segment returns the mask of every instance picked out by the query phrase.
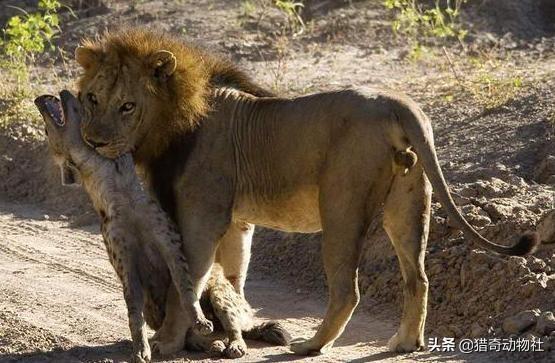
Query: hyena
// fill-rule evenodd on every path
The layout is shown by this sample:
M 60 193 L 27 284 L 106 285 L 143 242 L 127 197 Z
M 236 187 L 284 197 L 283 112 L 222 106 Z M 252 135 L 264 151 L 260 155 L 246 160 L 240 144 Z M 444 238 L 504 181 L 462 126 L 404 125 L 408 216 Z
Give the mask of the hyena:
M 172 281 L 179 296 L 184 311 L 190 317 L 191 325 L 195 330 L 204 335 L 211 333 L 213 329 L 212 323 L 204 317 L 199 300 L 192 288 L 186 260 L 183 254 L 181 237 L 172 223 L 166 218 L 162 209 L 144 190 L 136 173 L 131 155 L 125 154 L 113 160 L 102 157 L 83 142 L 80 132 L 80 105 L 76 98 L 68 91 L 62 91 L 60 95 L 61 101 L 54 96 L 46 95 L 38 97 L 35 102 L 45 121 L 49 147 L 57 164 L 61 167 L 63 184 L 72 184 L 79 177 L 92 202 L 94 208 L 101 220 L 101 231 L 109 258 L 123 286 L 124 298 L 127 306 L 130 328 L 133 344 L 133 359 L 137 362 L 147 362 L 152 358 L 148 341 L 143 311 L 146 294 L 151 305 L 160 306 L 156 301 L 165 301 L 164 291 L 158 294 L 157 282 Z

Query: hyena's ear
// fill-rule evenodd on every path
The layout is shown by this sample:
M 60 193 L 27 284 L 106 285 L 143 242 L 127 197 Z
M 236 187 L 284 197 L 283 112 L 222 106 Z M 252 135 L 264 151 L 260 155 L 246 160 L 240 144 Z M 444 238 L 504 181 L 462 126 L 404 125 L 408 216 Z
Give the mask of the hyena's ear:
M 151 70 L 153 75 L 157 80 L 164 81 L 168 80 L 175 71 L 177 66 L 177 62 L 176 58 L 172 52 L 164 50 L 159 50 L 150 56 L 148 61 L 148 65 Z
M 90 69 L 98 63 L 100 59 L 100 54 L 89 46 L 85 45 L 86 46 L 78 46 L 75 51 L 75 59 L 79 65 L 80 65 L 86 70 Z

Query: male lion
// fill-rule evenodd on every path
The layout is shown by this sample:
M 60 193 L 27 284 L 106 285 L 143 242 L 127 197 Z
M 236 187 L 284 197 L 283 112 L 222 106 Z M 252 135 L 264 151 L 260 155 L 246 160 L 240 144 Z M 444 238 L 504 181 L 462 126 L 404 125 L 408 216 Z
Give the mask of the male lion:
M 102 154 L 112 158 L 131 150 L 151 189 L 178 223 L 196 292 L 200 295 L 214 260 L 218 261 L 238 291 L 242 292 L 249 257 L 253 223 L 285 231 L 308 232 L 323 231 L 322 254 L 329 290 L 329 302 L 324 320 L 313 338 L 295 341 L 290 348 L 297 354 L 316 354 L 328 349 L 342 332 L 359 300 L 357 273 L 361 246 L 368 227 L 380 208 L 384 208 L 384 226 L 397 252 L 404 281 L 404 306 L 400 328 L 388 343 L 392 351 L 412 351 L 423 348 L 428 283 L 424 268 L 424 258 L 429 226 L 432 186 L 449 216 L 479 246 L 504 254 L 522 255 L 531 252 L 538 241 L 531 235 L 508 247 L 492 243 L 479 235 L 460 214 L 451 197 L 437 160 L 430 122 L 413 100 L 400 94 L 372 89 L 349 89 L 294 98 L 258 97 L 268 95 L 233 67 L 170 36 L 142 29 L 128 29 L 107 34 L 95 41 L 87 41 L 76 50 L 76 60 L 86 70 L 78 83 L 87 116 L 82 128 L 83 137 Z M 187 327 L 181 324 L 179 311 L 169 309 L 158 338 L 168 351 L 180 349 Z

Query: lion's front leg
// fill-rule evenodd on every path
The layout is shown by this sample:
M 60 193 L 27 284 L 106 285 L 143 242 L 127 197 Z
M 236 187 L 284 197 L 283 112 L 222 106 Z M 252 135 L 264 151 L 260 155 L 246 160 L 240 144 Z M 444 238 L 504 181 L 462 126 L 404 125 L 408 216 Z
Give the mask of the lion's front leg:
M 199 295 L 195 294 L 190 276 L 188 261 L 184 255 L 182 248 L 182 238 L 171 223 L 158 223 L 147 231 L 149 239 L 161 253 L 170 271 L 172 279 L 172 284 L 181 302 L 182 313 L 188 315 L 188 319 L 182 319 L 191 321 L 192 327 L 200 333 L 205 336 L 213 332 L 213 323 L 206 319 L 200 306 Z M 156 207 L 154 215 L 163 215 L 163 211 Z
M 168 355 L 176 353 L 183 349 L 187 332 L 191 326 L 192 322 L 189 315 L 183 312 L 178 294 L 173 283 L 172 283 L 168 290 L 165 309 L 166 313 L 161 327 L 155 334 L 151 340 L 153 350 L 158 352 L 162 355 Z
M 193 167 L 185 173 L 180 181 L 177 192 L 177 202 L 180 207 L 178 213 L 178 226 L 182 236 L 183 246 L 183 251 L 189 265 L 189 269 L 193 290 L 197 297 L 201 296 L 203 292 L 216 256 L 216 252 L 219 242 L 231 226 L 233 198 L 234 194 L 233 183 L 222 176 L 214 173 L 213 169 L 207 161 L 198 164 L 191 162 L 198 167 Z

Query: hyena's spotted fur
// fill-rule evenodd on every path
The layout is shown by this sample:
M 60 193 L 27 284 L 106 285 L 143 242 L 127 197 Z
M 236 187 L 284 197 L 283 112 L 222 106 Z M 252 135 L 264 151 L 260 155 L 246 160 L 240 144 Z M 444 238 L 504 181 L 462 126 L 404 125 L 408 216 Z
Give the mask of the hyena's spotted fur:
M 277 345 L 288 345 L 291 338 L 285 329 L 278 322 L 270 321 L 255 326 L 254 322 L 254 313 L 251 307 L 243 295 L 239 294 L 229 280 L 225 277 L 223 269 L 219 264 L 215 263 L 212 268 L 211 274 L 202 296 L 201 303 L 206 314 L 216 322 L 219 322 L 226 336 L 227 344 L 222 340 L 204 336 L 191 332 L 186 340 L 188 349 L 206 351 L 218 354 L 223 354 L 229 358 L 237 358 L 244 355 L 247 347 L 243 338 L 265 341 Z
M 83 142 L 80 133 L 79 102 L 68 92 L 61 92 L 62 102 L 52 96 L 41 96 L 35 101 L 45 120 L 49 146 L 62 171 L 62 180 L 67 183 L 75 180 L 74 172 L 78 172 L 81 181 L 101 219 L 101 231 L 109 258 L 123 286 L 124 297 L 128 310 L 129 324 L 133 342 L 133 360 L 139 362 L 150 362 L 151 354 L 143 314 L 146 297 L 147 307 L 160 306 L 165 300 L 165 291 L 160 290 L 160 286 L 168 286 L 172 280 L 179 295 L 182 307 L 191 320 L 191 326 L 204 335 L 212 332 L 212 324 L 203 315 L 199 301 L 192 288 L 186 260 L 182 252 L 182 242 L 179 234 L 162 209 L 143 189 L 135 171 L 133 160 L 130 154 L 126 154 L 114 160 L 104 158 Z

